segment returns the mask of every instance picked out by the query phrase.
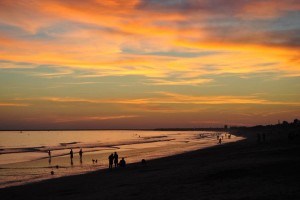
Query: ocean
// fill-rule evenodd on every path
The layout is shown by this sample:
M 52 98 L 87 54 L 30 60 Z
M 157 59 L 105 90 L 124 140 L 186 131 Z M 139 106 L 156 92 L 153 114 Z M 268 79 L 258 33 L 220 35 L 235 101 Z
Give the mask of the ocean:
M 217 135 L 224 138 L 223 143 L 239 140 L 240 138 L 233 136 L 229 139 L 226 139 L 227 132 L 197 131 L 166 131 L 112 130 L 75 131 L 0 131 L 0 188 L 8 187 L 23 184 L 70 175 L 86 173 L 92 171 L 108 168 L 108 156 L 112 153 L 117 152 L 120 160 L 123 156 L 127 163 L 139 162 L 143 159 L 148 160 L 159 158 L 217 145 Z M 81 160 L 79 154 L 80 147 L 84 152 Z M 70 159 L 70 152 L 71 148 L 74 154 L 74 158 Z M 50 149 L 51 157 L 47 154 Z

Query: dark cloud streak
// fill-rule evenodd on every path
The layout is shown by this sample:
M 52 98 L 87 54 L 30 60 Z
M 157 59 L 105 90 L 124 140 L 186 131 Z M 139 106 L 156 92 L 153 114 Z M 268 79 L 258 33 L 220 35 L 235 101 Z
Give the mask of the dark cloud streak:
M 191 14 L 192 13 L 202 13 L 209 14 L 212 16 L 216 16 L 220 15 L 225 16 L 230 16 L 243 17 L 243 15 L 251 15 L 251 13 L 256 17 L 257 11 L 266 12 L 276 12 L 277 14 L 281 14 L 287 11 L 299 10 L 300 6 L 300 2 L 295 0 L 287 0 L 283 1 L 279 0 L 267 0 L 263 1 L 259 0 L 222 0 L 169 0 L 165 1 L 153 0 L 143 0 L 138 6 L 140 9 L 149 10 L 160 12 L 183 12 Z

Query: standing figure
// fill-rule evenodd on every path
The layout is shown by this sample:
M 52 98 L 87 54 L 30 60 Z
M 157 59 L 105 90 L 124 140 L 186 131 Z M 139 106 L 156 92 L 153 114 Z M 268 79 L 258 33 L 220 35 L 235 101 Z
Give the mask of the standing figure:
M 264 134 L 263 132 L 262 137 L 263 142 L 265 142 L 266 138 L 265 132 Z
M 114 155 L 112 154 L 108 157 L 109 161 L 109 169 L 112 169 L 114 157 Z
M 48 154 L 49 160 L 48 158 L 48 163 L 51 164 L 51 152 L 52 151 L 48 150 Z
M 257 142 L 260 143 L 261 141 L 261 137 L 260 133 L 257 133 Z
M 70 153 L 70 158 L 72 161 L 73 157 L 73 150 L 71 148 Z
M 82 163 L 82 158 L 83 152 L 81 147 L 79 153 L 80 159 L 80 163 Z
M 217 143 L 221 144 L 222 143 L 222 139 L 220 138 L 219 137 L 219 142 Z
M 73 166 L 73 151 L 71 147 L 70 154 L 71 166 Z
M 113 158 L 114 156 L 114 161 L 115 169 L 118 165 L 118 155 L 115 151 Z

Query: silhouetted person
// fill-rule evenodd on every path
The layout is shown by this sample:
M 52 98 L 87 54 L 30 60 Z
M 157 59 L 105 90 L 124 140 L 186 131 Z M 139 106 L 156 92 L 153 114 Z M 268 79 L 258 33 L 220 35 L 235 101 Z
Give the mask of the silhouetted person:
M 126 160 L 125 162 L 124 157 L 122 157 L 122 159 L 120 161 L 119 166 L 121 167 L 125 167 L 126 165 Z
M 261 141 L 261 137 L 260 133 L 257 133 L 257 142 L 260 143 Z
M 144 159 L 142 159 L 141 163 L 143 164 L 141 165 L 146 165 L 146 160 Z
M 118 165 L 118 155 L 115 151 L 114 153 L 114 157 L 113 155 L 114 161 L 115 169 Z
M 112 153 L 108 158 L 109 160 L 109 169 L 112 169 L 113 166 L 114 156 Z
M 70 159 L 73 160 L 73 150 L 71 148 L 70 153 Z
M 217 143 L 221 144 L 222 143 L 222 139 L 220 138 L 219 137 L 219 142 Z
M 48 150 L 48 157 L 49 155 L 48 163 L 51 164 L 51 152 L 52 151 Z
M 80 163 L 82 163 L 82 158 L 83 152 L 81 147 L 79 153 L 80 159 Z

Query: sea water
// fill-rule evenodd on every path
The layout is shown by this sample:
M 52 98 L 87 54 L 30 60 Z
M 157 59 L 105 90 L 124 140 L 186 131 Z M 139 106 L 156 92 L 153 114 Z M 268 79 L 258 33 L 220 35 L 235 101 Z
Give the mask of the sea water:
M 120 160 L 123 156 L 127 163 L 139 162 L 143 159 L 149 160 L 163 157 L 212 146 L 217 144 L 216 136 L 225 136 L 226 132 L 184 131 L 151 131 L 129 130 L 123 131 L 117 130 L 113 131 L 109 130 L 95 130 L 91 131 L 0 131 L 0 188 L 29 183 L 57 177 L 79 174 L 106 168 L 108 167 L 108 156 L 112 153 L 117 152 Z M 230 140 L 223 139 L 224 143 L 238 140 L 242 138 L 232 136 Z M 80 160 L 79 153 L 81 147 L 83 151 L 82 161 Z M 74 158 L 70 159 L 70 152 L 71 148 L 74 154 Z M 51 157 L 47 156 L 50 149 Z

